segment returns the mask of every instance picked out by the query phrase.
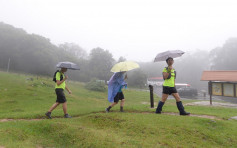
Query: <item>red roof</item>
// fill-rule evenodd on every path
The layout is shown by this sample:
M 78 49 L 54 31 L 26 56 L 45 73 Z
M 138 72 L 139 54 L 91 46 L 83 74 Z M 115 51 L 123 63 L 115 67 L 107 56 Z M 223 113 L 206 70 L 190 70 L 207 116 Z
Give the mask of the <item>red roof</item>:
M 203 71 L 202 77 L 201 80 L 204 81 L 222 81 L 233 82 L 237 82 L 237 71 Z

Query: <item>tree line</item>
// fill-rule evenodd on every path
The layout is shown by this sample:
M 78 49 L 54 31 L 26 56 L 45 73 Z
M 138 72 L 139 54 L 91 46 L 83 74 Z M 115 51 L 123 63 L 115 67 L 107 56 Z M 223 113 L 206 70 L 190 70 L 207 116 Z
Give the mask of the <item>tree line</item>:
M 81 69 L 80 71 L 68 71 L 68 75 L 70 75 L 70 79 L 88 83 L 90 80 L 95 78 L 107 81 L 112 74 L 110 70 L 115 63 L 127 60 L 123 57 L 120 57 L 117 61 L 109 51 L 99 47 L 92 49 L 89 53 L 78 45 L 74 43 L 65 43 L 58 45 L 51 44 L 50 39 L 34 34 L 29 34 L 22 29 L 13 27 L 13 26 L 0 22 L 0 69 L 4 71 L 7 70 L 9 60 L 10 58 L 10 71 L 17 72 L 31 73 L 31 74 L 52 76 L 56 70 L 56 63 L 63 61 L 70 61 L 78 64 Z M 237 38 L 229 38 L 222 47 L 218 47 L 210 51 L 198 50 L 192 52 L 188 52 L 181 58 L 177 58 L 174 65 L 177 72 L 177 82 L 188 83 L 197 88 L 206 87 L 206 83 L 200 81 L 201 75 L 203 70 L 237 70 L 237 66 L 235 64 L 237 61 L 236 54 L 237 56 Z M 162 76 L 162 71 L 166 64 L 165 62 L 157 63 L 151 62 L 138 62 L 141 68 L 127 73 L 129 76 L 128 81 L 130 85 L 141 87 L 145 87 L 144 86 L 148 77 L 158 77 Z
M 63 61 L 69 61 L 78 64 L 81 70 L 79 71 L 68 71 L 68 75 L 70 75 L 70 79 L 79 81 L 84 82 L 88 82 L 92 79 L 96 78 L 97 79 L 108 81 L 112 74 L 110 70 L 115 63 L 127 60 L 123 57 L 121 57 L 117 60 L 114 59 L 112 54 L 107 50 L 97 47 L 91 50 L 89 54 L 82 48 L 78 45 L 74 43 L 64 43 L 57 46 L 51 43 L 50 40 L 42 36 L 34 34 L 29 34 L 22 29 L 16 28 L 10 25 L 0 22 L 0 69 L 4 71 L 7 69 L 9 60 L 10 58 L 10 71 L 15 72 L 21 72 L 34 74 L 39 75 L 43 75 L 52 76 L 56 70 L 56 63 Z M 136 77 L 141 80 L 139 85 L 144 85 L 146 81 L 146 76 L 140 72 Z M 137 82 L 132 79 L 128 81 L 133 85 L 136 85 Z M 132 78 L 133 73 L 130 73 Z

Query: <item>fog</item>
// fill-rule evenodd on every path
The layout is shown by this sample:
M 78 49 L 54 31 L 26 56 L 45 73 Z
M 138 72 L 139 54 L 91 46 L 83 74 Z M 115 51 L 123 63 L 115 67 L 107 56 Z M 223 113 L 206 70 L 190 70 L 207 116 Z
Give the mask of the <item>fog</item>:
M 135 86 L 144 87 L 147 78 L 152 77 L 160 77 L 162 70 L 167 64 L 164 62 L 153 63 L 155 56 L 159 53 L 168 50 L 182 49 L 185 53 L 182 57 L 176 58 L 174 66 L 177 72 L 177 82 L 184 83 L 188 83 L 200 90 L 206 88 L 207 82 L 200 82 L 202 70 L 237 70 L 236 64 L 237 46 L 237 8 L 237 1 L 233 0 L 215 0 L 203 1 L 205 0 L 193 1 L 184 0 L 176 1 L 160 1 L 156 0 L 146 1 L 133 0 L 129 1 L 122 0 L 118 1 L 103 0 L 99 1 L 94 0 L 83 1 L 69 0 L 65 1 L 55 0 L 45 1 L 47 0 L 35 1 L 25 0 L 19 1 L 15 0 L 0 0 L 0 39 L 0 70 L 6 71 L 9 59 L 11 60 L 10 67 L 10 72 L 20 72 L 51 76 L 54 72 L 56 63 L 60 61 L 69 61 L 77 63 L 81 68 L 81 72 L 69 71 L 72 80 L 87 82 L 94 78 L 104 80 L 108 80 L 112 74 L 110 70 L 113 65 L 118 62 L 128 60 L 132 60 L 138 62 L 141 68 L 137 70 L 129 72 L 129 83 Z
M 0 0 L 0 21 L 13 25 L 18 28 L 22 28 L 28 32 L 38 34 L 48 38 L 55 44 L 61 44 L 65 42 L 76 43 L 89 52 L 92 48 L 99 47 L 109 50 L 117 60 L 121 55 L 127 59 L 143 62 L 151 61 L 157 53 L 162 51 L 179 49 L 188 52 L 192 52 L 197 49 L 205 50 L 209 51 L 216 47 L 221 46 L 228 38 L 236 36 L 237 30 L 237 9 L 236 11 L 237 1 L 233 0 L 200 0 L 196 1 L 182 0 L 177 1 L 173 0 L 166 1 L 154 0 L 144 1 L 146 0 L 122 0 L 118 1 L 102 0 L 99 1 L 95 0 L 79 1 L 81 0 L 43 0 L 39 1 L 23 0 Z

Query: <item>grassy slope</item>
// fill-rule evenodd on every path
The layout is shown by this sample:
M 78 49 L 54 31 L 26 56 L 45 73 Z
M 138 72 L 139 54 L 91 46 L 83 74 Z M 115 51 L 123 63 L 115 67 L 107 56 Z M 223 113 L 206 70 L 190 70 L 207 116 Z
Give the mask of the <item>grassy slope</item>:
M 140 92 L 132 90 L 125 90 L 126 104 L 125 109 L 127 113 L 119 113 L 119 105 L 112 109 L 114 112 L 108 114 L 100 113 L 92 113 L 103 111 L 109 104 L 106 99 L 107 94 L 89 91 L 83 88 L 83 84 L 70 82 L 68 84 L 73 92 L 72 96 L 67 94 L 69 113 L 74 116 L 78 116 L 78 118 L 69 119 L 59 119 L 35 121 L 15 121 L 0 123 L 0 146 L 13 147 L 35 147 L 39 146 L 46 147 L 136 147 L 232 147 L 237 147 L 237 121 L 224 120 L 218 121 L 193 117 L 189 117 L 162 115 L 153 114 L 154 110 L 149 108 L 149 104 L 141 104 L 149 101 L 149 93 L 145 92 Z M 42 118 L 45 112 L 55 101 L 54 84 L 51 78 L 40 78 L 38 79 L 34 76 L 14 74 L 10 74 L 0 72 L 0 119 L 9 118 Z M 214 115 L 221 118 L 226 119 L 237 114 L 236 109 L 232 109 L 216 107 L 207 107 L 187 106 L 185 109 L 195 114 L 201 114 Z M 163 110 L 167 112 L 177 112 L 174 100 L 170 100 L 165 105 Z M 61 106 L 53 112 L 53 116 L 62 116 L 63 114 Z M 135 111 L 140 112 L 144 111 L 151 112 L 151 114 L 135 113 L 129 113 L 127 111 Z M 34 81 L 26 80 L 33 77 Z M 159 98 L 155 98 L 156 103 Z

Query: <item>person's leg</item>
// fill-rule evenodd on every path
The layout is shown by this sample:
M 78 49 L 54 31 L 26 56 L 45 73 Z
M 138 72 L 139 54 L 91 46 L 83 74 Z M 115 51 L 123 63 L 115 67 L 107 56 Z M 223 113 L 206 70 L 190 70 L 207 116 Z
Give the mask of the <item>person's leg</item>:
M 176 102 L 180 102 L 181 100 L 181 99 L 178 93 L 174 93 L 172 94 L 176 101 Z
M 124 102 L 125 104 L 125 99 L 122 99 L 120 103 L 120 112 L 123 112 Z
M 110 106 L 113 107 L 117 104 L 119 103 L 117 102 L 112 103 Z
M 168 98 L 169 94 L 162 94 L 161 102 L 162 100 L 162 102 L 166 102 L 167 98 Z
M 121 100 L 120 105 L 120 112 L 124 112 L 123 109 L 125 101 L 125 98 L 123 92 L 120 92 L 119 95 L 119 100 Z
M 182 102 L 178 93 L 174 93 L 172 94 L 176 100 L 176 104 L 178 109 L 180 113 L 180 115 L 189 115 L 190 113 L 185 111 L 183 106 Z
M 161 101 L 159 101 L 156 111 L 157 114 L 160 114 L 162 110 L 162 108 L 169 95 L 170 94 L 164 94 L 163 92 Z
M 115 106 L 118 102 L 116 102 L 112 103 L 107 109 L 106 107 L 106 112 L 109 112 L 111 108 Z
M 114 107 L 119 101 L 119 94 L 118 92 L 114 98 L 114 102 L 107 108 L 106 109 L 105 111 L 108 113 L 112 107 Z
M 49 110 L 48 112 L 51 112 L 61 103 L 57 102 L 56 103 L 52 105 L 52 106 Z
M 68 116 L 67 109 L 67 102 L 64 102 L 63 104 L 64 118 L 72 118 L 69 114 Z
M 67 102 L 65 102 L 63 103 L 63 107 L 64 115 L 68 114 L 67 113 Z
M 52 119 L 51 114 L 51 112 L 61 103 L 57 102 L 56 103 L 52 105 L 52 106 L 49 110 L 49 111 L 44 114 L 50 119 Z

